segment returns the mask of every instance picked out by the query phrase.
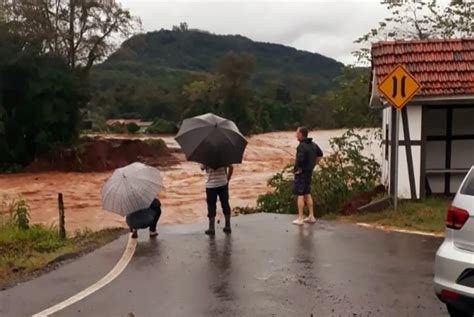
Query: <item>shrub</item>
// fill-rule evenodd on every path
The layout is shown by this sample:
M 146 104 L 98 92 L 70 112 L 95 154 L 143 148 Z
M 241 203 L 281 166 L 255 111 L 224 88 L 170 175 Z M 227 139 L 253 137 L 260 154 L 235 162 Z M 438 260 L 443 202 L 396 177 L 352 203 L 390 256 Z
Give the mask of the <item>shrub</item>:
M 341 207 L 357 194 L 373 190 L 377 184 L 380 176 L 380 166 L 373 156 L 368 158 L 362 154 L 369 139 L 365 136 L 360 136 L 349 129 L 343 136 L 330 140 L 332 153 L 324 158 L 321 164 L 314 174 L 312 186 L 312 194 L 314 199 L 316 211 L 321 215 L 340 211 Z M 275 190 L 258 198 L 258 209 L 263 212 L 288 213 L 297 213 L 297 208 L 295 200 L 292 194 L 293 178 L 292 167 L 288 166 L 269 180 L 268 185 Z
M 151 126 L 147 128 L 146 132 L 150 134 L 162 134 L 175 133 L 177 129 L 176 125 L 172 122 L 159 118 L 157 118 Z
M 288 213 L 293 214 L 297 212 L 297 207 L 292 194 L 292 189 L 293 181 L 291 176 L 292 174 L 292 166 L 287 166 L 284 170 L 273 176 L 268 182 L 268 186 L 274 189 L 273 192 L 258 197 L 257 203 L 257 207 L 261 212 Z
M 93 122 L 91 132 L 96 133 L 107 133 L 111 131 L 111 129 L 105 123 L 99 122 Z
M 29 229 L 30 219 L 29 211 L 29 207 L 26 201 L 23 197 L 19 196 L 19 197 L 13 200 L 10 204 L 6 205 L 7 211 L 10 217 L 9 221 L 12 225 L 20 230 L 25 230 Z M 5 204 L 3 202 L 3 207 Z
M 115 124 L 108 127 L 110 133 L 120 134 L 124 134 L 128 132 L 127 126 L 123 124 Z
M 146 142 L 145 143 L 156 149 L 161 151 L 165 151 L 168 149 L 166 143 L 163 139 L 148 139 L 144 141 Z
M 255 208 L 249 207 L 237 207 L 233 208 L 232 212 L 237 215 L 241 214 L 243 215 L 254 214 L 259 212 L 260 211 Z
M 54 252 L 62 248 L 66 245 L 65 241 L 59 238 L 55 231 L 52 229 L 48 231 L 40 228 L 42 227 L 37 227 L 35 230 L 42 233 L 40 237 L 42 239 L 36 243 L 32 248 L 34 250 L 40 253 L 49 253 Z
M 104 117 L 97 114 L 90 114 L 89 116 L 92 122 L 92 127 L 91 132 L 98 133 L 107 133 L 111 130 L 109 126 L 107 125 L 106 120 Z
M 137 124 L 132 122 L 127 125 L 127 129 L 128 133 L 133 134 L 137 133 L 140 129 L 140 128 Z
M 0 168 L 0 173 L 9 174 L 13 174 L 20 173 L 22 172 L 24 168 L 19 164 L 13 163 L 4 168 Z

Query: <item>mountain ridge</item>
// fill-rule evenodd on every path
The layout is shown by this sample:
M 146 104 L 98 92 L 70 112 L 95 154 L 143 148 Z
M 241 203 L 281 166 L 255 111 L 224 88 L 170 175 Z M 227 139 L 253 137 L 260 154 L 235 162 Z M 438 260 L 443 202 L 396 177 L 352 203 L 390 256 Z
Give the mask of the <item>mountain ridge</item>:
M 322 54 L 309 52 L 285 45 L 266 42 L 254 41 L 242 35 L 221 35 L 199 30 L 190 30 L 178 31 L 162 30 L 138 34 L 123 42 L 120 48 L 116 51 L 102 64 L 96 67 L 99 68 L 113 69 L 114 64 L 118 66 L 124 63 L 131 65 L 135 63 L 137 67 L 143 67 L 147 65 L 155 65 L 196 72 L 215 72 L 218 60 L 231 51 L 238 53 L 248 53 L 255 56 L 257 66 L 252 81 L 258 87 L 270 81 L 278 81 L 288 85 L 297 84 L 298 81 L 311 81 L 311 92 L 316 93 L 323 92 L 333 87 L 333 80 L 342 72 L 343 64 Z

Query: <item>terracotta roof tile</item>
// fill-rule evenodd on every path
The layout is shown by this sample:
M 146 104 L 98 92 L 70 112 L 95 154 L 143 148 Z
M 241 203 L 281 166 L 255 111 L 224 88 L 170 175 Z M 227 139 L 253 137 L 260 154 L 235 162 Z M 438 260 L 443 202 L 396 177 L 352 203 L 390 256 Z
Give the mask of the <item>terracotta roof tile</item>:
M 426 96 L 455 95 L 474 94 L 474 38 L 470 39 L 461 39 L 439 40 L 380 42 L 372 45 L 372 66 L 375 70 L 377 82 L 381 82 L 391 71 L 394 67 L 400 64 L 404 65 L 422 85 L 419 95 Z

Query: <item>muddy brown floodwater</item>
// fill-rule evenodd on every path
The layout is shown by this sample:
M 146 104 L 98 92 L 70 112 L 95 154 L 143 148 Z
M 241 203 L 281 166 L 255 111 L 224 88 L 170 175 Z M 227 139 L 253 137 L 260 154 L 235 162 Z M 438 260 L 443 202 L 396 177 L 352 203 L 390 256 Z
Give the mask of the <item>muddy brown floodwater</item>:
M 66 227 L 69 232 L 86 228 L 97 230 L 113 227 L 121 227 L 125 225 L 122 217 L 101 210 L 100 189 L 113 171 L 97 173 L 60 173 L 56 172 L 4 175 L 0 176 L 0 200 L 8 200 L 20 194 L 26 198 L 31 210 L 31 222 L 52 225 L 57 224 L 57 196 L 59 192 L 63 192 L 66 211 Z M 278 132 L 259 135 L 250 138 L 243 164 L 236 166 L 235 173 L 231 183 L 231 204 L 235 207 L 254 207 L 258 196 L 268 191 L 267 181 L 270 177 L 288 164 L 292 164 L 297 144 L 293 132 Z M 206 218 L 206 210 L 204 184 L 204 176 L 197 163 L 183 161 L 185 157 L 179 154 L 182 162 L 162 171 L 165 188 L 159 195 L 163 205 L 163 213 L 159 224 L 177 224 L 192 223 L 202 221 Z M 329 139 L 342 134 L 344 130 L 315 131 L 312 135 L 326 153 L 330 150 Z M 178 148 L 172 136 L 159 137 L 164 139 L 170 148 Z M 379 156 L 381 151 L 380 147 L 375 144 L 367 151 Z M 112 137 L 117 138 L 117 134 Z

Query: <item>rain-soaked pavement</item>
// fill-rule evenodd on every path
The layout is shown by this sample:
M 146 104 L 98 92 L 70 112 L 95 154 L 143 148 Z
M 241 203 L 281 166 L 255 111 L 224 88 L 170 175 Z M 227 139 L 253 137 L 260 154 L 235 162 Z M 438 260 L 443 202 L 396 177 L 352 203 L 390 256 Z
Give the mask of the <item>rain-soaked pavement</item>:
M 203 235 L 204 224 L 163 227 L 157 240 L 148 240 L 146 232 L 142 232 L 135 256 L 125 271 L 113 282 L 89 297 L 53 316 L 301 316 L 447 316 L 446 311 L 433 294 L 432 280 L 434 254 L 442 240 L 435 238 L 386 232 L 330 222 L 321 222 L 313 226 L 296 227 L 290 224 L 293 217 L 265 214 L 235 217 L 232 236 L 226 236 L 220 230 L 214 239 Z M 123 239 L 110 246 L 38 279 L 0 293 L 0 316 L 26 316 L 40 311 L 72 295 L 90 284 L 92 278 L 100 278 L 102 263 L 120 258 L 120 247 L 126 243 Z M 106 268 L 112 268 L 108 262 Z

